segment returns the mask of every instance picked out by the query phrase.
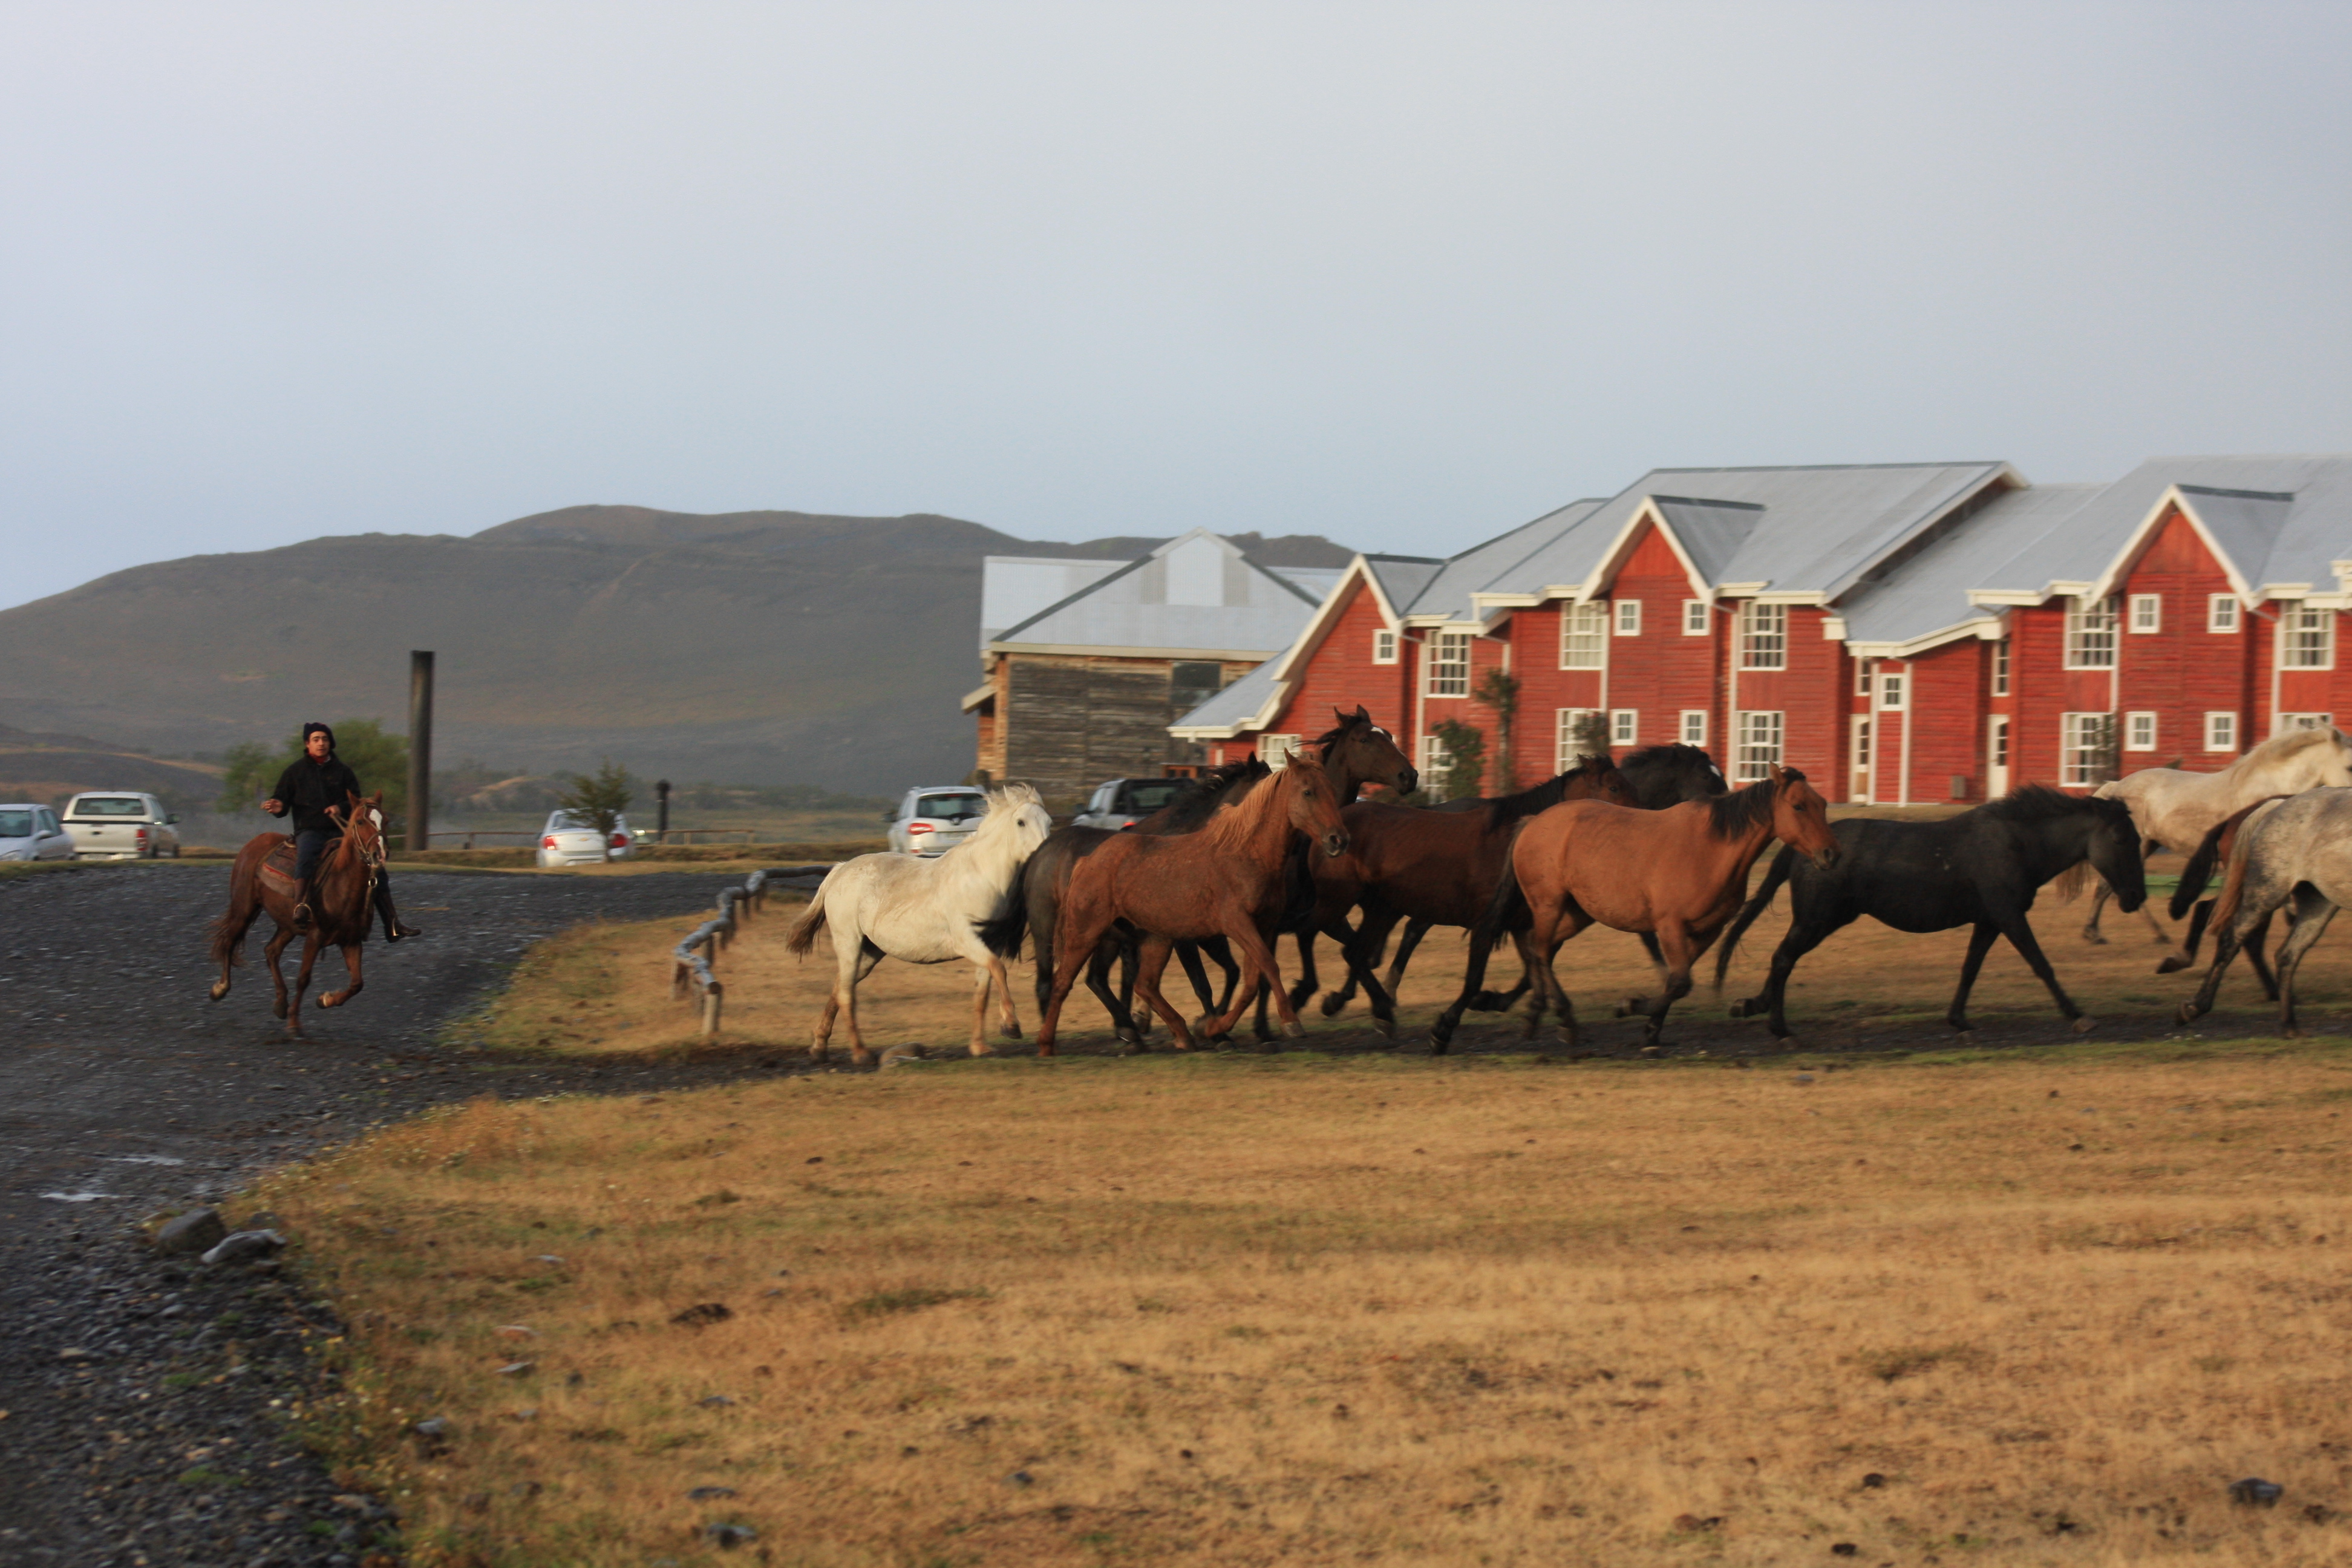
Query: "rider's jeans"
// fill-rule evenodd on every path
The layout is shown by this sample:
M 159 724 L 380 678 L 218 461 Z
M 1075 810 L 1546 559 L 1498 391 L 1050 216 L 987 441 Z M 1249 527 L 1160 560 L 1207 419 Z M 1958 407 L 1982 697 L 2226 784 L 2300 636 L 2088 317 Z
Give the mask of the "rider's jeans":
M 310 829 L 297 833 L 296 837 L 298 851 L 298 876 L 306 882 L 313 875 L 324 847 L 335 836 L 325 830 Z

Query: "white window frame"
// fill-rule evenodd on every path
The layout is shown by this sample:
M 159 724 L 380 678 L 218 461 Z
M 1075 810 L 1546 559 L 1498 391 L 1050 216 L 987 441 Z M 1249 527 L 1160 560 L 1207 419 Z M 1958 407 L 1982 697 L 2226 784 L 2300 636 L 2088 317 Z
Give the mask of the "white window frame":
M 1866 698 L 1870 697 L 1874 689 L 1874 676 L 1877 660 L 1866 658 L 1856 658 L 1855 663 L 1856 675 L 1853 695 Z
M 2335 611 L 2310 606 L 2299 600 L 2282 607 L 2279 618 L 2279 668 L 2332 670 L 2335 663 Z
M 1262 733 L 1257 738 L 1256 755 L 1259 761 L 1278 771 L 1286 765 L 1286 754 L 1304 745 L 1303 733 Z
M 1555 735 L 1555 773 L 1566 773 L 1578 766 L 1583 754 L 1579 751 L 1575 730 L 1580 720 L 1601 710 L 1583 708 L 1562 708 L 1556 710 Z
M 1704 748 L 1707 745 L 1710 713 L 1706 710 L 1685 710 L 1680 711 L 1678 735 L 1680 743 Z
M 1560 616 L 1559 668 L 1566 669 L 1601 669 L 1606 668 L 1606 651 L 1611 618 L 1607 601 L 1589 601 L 1563 605 Z
M 2089 721 L 2105 720 L 2111 716 L 2104 711 L 2075 710 L 2062 713 L 2061 752 L 2061 784 L 2067 788 L 2094 788 L 2105 781 L 2092 776 L 2097 770 L 2097 760 L 2091 755 L 2087 740 L 2093 727 Z
M 1749 710 L 1734 715 L 1733 784 L 1759 783 L 1769 777 L 1769 766 L 1783 760 L 1785 742 L 1785 710 Z
M 1874 705 L 1879 711 L 1907 711 L 1908 683 L 1908 668 L 1901 670 L 1883 670 L 1877 675 Z
M 1708 604 L 1706 600 L 1691 599 L 1683 601 L 1684 618 L 1682 629 L 1685 636 L 1706 636 L 1710 630 Z
M 2204 750 L 2209 752 L 2234 752 L 2238 751 L 2237 740 L 2239 714 L 2233 710 L 2209 710 L 2204 715 Z
M 1453 765 L 1453 759 L 1440 736 L 1433 733 L 1423 736 L 1421 744 L 1420 773 L 1422 789 L 1433 798 L 1441 802 L 1445 798 L 1443 780 Z
M 2129 752 L 2152 752 L 2158 749 L 2158 714 L 2152 710 L 2132 710 L 2125 712 L 2120 749 Z
M 2234 634 L 2239 630 L 2241 622 L 2239 599 L 2235 594 L 2215 594 L 2208 596 L 2208 632 L 2214 634 Z
M 2277 715 L 2274 723 L 2274 734 L 2284 734 L 2296 730 L 2327 728 L 2333 725 L 2333 713 L 2316 712 L 2284 712 Z
M 2116 616 L 2114 597 L 2095 600 L 2078 599 L 2070 602 L 2064 623 L 2064 668 L 2070 669 L 2111 669 L 2116 668 Z
M 1610 737 L 1612 748 L 1637 744 L 1639 731 L 1639 710 L 1621 709 L 1610 710 Z
M 2162 626 L 2161 595 L 2157 594 L 2136 594 L 2129 596 L 2128 631 L 2136 635 L 2148 635 L 2159 633 Z
M 1788 606 L 1783 604 L 1764 604 L 1750 600 L 1742 602 L 1738 614 L 1738 668 L 1743 670 L 1782 670 L 1788 668 Z
M 1472 639 L 1475 634 L 1469 631 L 1442 628 L 1433 631 L 1425 641 L 1424 697 L 1434 700 L 1466 699 L 1469 694 Z M 1458 652 L 1458 661 L 1440 657 L 1450 652 Z M 1442 675 L 1441 671 L 1459 671 Z
M 2003 697 L 2011 695 L 2012 663 L 2012 647 L 2011 638 L 2003 637 L 1994 642 L 1993 665 L 1990 686 L 1990 695 Z
M 1613 635 L 1620 637 L 1638 637 L 1642 630 L 1642 601 L 1637 599 L 1613 599 Z
M 1382 627 L 1374 629 L 1372 644 L 1372 663 L 1376 665 L 1393 665 L 1398 662 L 1400 639 L 1397 630 Z

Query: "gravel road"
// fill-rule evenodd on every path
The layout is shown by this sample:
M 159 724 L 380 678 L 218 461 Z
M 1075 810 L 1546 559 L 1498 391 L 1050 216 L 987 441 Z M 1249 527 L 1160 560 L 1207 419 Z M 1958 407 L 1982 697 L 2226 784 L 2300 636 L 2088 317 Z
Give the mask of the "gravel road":
M 272 1269 L 229 1272 L 159 1259 L 127 1228 L 150 1213 L 231 1192 L 258 1170 L 345 1139 L 372 1121 L 450 1099 L 710 1081 L 762 1068 L 484 1065 L 436 1048 L 438 1026 L 479 999 L 530 942 L 589 918 L 645 919 L 707 910 L 730 878 L 702 872 L 578 879 L 399 871 L 401 908 L 426 938 L 365 949 L 367 988 L 347 1009 L 306 1013 L 307 1041 L 285 1042 L 255 941 L 230 997 L 209 1003 L 205 925 L 226 904 L 227 867 L 102 867 L 0 883 L 0 1563 L 121 1568 L 367 1563 L 390 1519 L 379 1500 L 338 1493 L 317 1462 L 280 1434 L 281 1410 L 310 1381 L 303 1339 L 332 1329 L 332 1313 Z

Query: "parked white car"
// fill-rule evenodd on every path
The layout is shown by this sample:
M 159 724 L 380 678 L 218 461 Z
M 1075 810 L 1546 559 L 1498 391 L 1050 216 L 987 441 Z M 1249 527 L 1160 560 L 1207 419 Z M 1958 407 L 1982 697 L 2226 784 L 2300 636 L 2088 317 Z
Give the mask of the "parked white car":
M 925 858 L 937 858 L 971 836 L 986 808 L 986 793 L 968 785 L 919 787 L 908 790 L 898 806 L 884 814 L 883 820 L 890 824 L 887 838 L 892 850 Z
M 30 804 L 0 804 L 0 860 L 68 860 L 75 858 L 74 841 L 61 825 L 55 811 L 45 805 Z
M 609 841 L 592 825 L 576 820 L 572 814 L 561 810 L 551 813 L 541 833 L 536 863 L 542 868 L 626 859 L 633 852 L 634 839 L 625 817 L 619 818 Z
M 181 845 L 172 827 L 178 822 L 155 795 L 125 792 L 89 792 L 72 796 L 63 812 L 63 826 L 72 839 L 75 858 L 88 859 L 177 858 Z

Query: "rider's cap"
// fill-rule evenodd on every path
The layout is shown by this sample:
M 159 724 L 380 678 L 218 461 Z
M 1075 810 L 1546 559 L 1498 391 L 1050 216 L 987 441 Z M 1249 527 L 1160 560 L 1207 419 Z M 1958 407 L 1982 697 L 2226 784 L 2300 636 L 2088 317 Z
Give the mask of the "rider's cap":
M 334 733 L 330 726 L 321 722 L 310 721 L 304 724 L 302 731 L 302 742 L 306 745 L 310 735 L 314 733 L 324 733 L 329 741 L 331 751 L 336 746 Z

